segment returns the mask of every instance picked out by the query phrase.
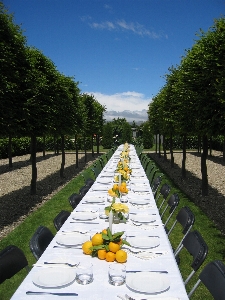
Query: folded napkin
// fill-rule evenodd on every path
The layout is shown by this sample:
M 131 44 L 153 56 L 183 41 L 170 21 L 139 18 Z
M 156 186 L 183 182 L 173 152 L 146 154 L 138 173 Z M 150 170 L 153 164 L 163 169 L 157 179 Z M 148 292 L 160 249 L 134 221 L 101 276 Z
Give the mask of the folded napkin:
M 162 296 L 154 297 L 146 297 L 146 295 L 138 296 L 134 295 L 136 296 L 132 296 L 135 300 L 139 300 L 143 299 L 143 296 L 145 300 L 180 300 L 180 298 L 174 297 L 162 297 L 164 296 L 160 297 Z
M 141 250 L 139 251 L 135 249 L 135 251 L 131 250 L 134 252 L 129 251 L 129 249 L 125 248 L 124 250 L 130 255 L 132 255 L 138 258 L 145 260 L 149 260 L 155 258 L 157 258 L 168 253 L 167 251 L 162 251 L 158 252 Z M 136 251 L 137 251 L 137 253 L 133 253 Z

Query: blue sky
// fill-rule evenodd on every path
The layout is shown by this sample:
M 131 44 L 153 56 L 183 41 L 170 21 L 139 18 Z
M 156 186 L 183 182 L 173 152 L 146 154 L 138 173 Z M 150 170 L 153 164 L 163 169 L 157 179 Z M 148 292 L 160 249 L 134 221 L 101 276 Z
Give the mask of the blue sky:
M 182 55 L 185 55 L 185 49 L 191 48 L 196 38 L 196 33 L 201 29 L 207 31 L 213 24 L 214 19 L 225 15 L 225 0 L 3 0 L 4 4 L 14 16 L 15 23 L 21 26 L 27 39 L 27 44 L 37 48 L 53 61 L 59 71 L 67 76 L 75 76 L 75 80 L 79 82 L 79 87 L 82 93 L 92 93 L 101 104 L 106 105 L 107 111 L 106 118 L 111 119 L 115 117 L 125 117 L 129 120 L 147 120 L 146 110 L 153 96 L 157 94 L 164 83 L 163 77 L 168 71 L 168 67 L 179 65 Z

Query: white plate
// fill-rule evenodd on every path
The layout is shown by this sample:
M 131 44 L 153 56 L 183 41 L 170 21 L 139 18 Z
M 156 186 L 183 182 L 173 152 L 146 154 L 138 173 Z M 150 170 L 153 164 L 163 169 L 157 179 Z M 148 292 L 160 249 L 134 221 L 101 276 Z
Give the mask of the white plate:
M 133 186 L 132 189 L 134 192 L 149 192 L 150 190 L 151 189 L 147 186 L 140 186 L 142 187 L 137 186 Z
M 84 203 L 89 203 L 93 204 L 104 203 L 105 201 L 106 200 L 96 197 L 97 198 L 92 197 L 94 198 L 91 197 L 91 198 L 84 199 Z
M 58 234 L 56 237 L 56 243 L 60 245 L 67 246 L 72 246 L 70 247 L 77 246 L 78 246 L 82 244 L 86 241 L 90 239 L 90 235 L 86 234 L 74 233 L 71 233 L 67 234 Z
M 111 178 L 107 177 L 102 177 L 97 180 L 97 183 L 103 184 L 112 183 L 112 175 Z
M 75 220 L 86 221 L 93 220 L 97 218 L 97 216 L 92 213 L 86 212 L 77 212 L 72 214 L 75 216 L 71 217 Z
M 142 215 L 138 214 L 140 215 L 130 215 L 130 219 L 135 222 L 142 223 L 152 223 L 156 221 L 156 220 L 154 215 Z
M 135 199 L 129 199 L 129 201 L 131 204 L 140 205 L 149 205 L 150 204 L 150 200 L 145 200 L 139 199 L 141 200 Z
M 148 236 L 150 237 L 142 236 L 138 236 L 136 237 L 127 237 L 127 240 L 133 248 L 149 249 L 152 248 L 158 247 L 160 244 L 160 238 L 157 236 Z
M 133 290 L 141 293 L 152 294 L 157 294 L 162 293 L 166 291 L 170 288 L 170 283 L 168 274 L 163 273 L 151 272 L 140 272 L 136 273 L 127 273 L 126 280 L 126 284 L 129 288 Z
M 55 268 L 42 268 L 37 271 L 33 276 L 32 280 L 34 284 L 40 287 L 49 288 L 55 288 L 62 287 L 68 285 L 74 281 L 75 279 L 76 274 L 73 268 L 59 268 L 53 267 Z
M 108 185 L 95 185 L 97 186 L 92 186 L 92 191 L 106 191 L 111 187 Z

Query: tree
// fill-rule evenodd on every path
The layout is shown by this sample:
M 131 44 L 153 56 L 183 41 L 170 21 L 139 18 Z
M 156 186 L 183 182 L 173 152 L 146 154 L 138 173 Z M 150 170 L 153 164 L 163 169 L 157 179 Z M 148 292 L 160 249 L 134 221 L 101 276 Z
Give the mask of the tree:
M 22 108 L 24 99 L 23 94 L 26 77 L 27 62 L 26 57 L 26 39 L 19 26 L 14 24 L 13 16 L 9 14 L 0 1 L 0 78 L 0 128 L 1 136 L 9 137 L 9 166 L 12 167 L 11 144 L 11 138 L 21 134 L 21 121 L 23 118 L 23 113 Z

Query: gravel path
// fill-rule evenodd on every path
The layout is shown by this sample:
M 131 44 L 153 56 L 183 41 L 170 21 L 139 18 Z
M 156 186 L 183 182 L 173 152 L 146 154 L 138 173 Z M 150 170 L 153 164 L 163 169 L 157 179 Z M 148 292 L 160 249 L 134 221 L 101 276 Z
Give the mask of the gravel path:
M 201 196 L 201 163 L 200 165 L 201 158 L 199 153 L 195 152 L 188 152 L 186 162 L 187 177 L 184 181 L 181 176 L 182 154 L 183 153 L 177 152 L 174 153 L 174 159 L 175 165 L 173 169 L 171 168 L 170 163 L 170 154 L 167 155 L 167 162 L 164 161 L 163 157 L 159 158 L 158 154 L 152 153 L 150 155 L 169 176 L 189 197 L 197 206 L 201 208 L 208 217 L 213 220 L 218 229 L 225 235 L 225 166 L 222 159 L 222 153 L 217 151 L 212 151 L 212 157 L 208 156 L 207 163 L 208 178 L 209 188 L 209 195 L 205 197 Z
M 37 153 L 37 195 L 33 196 L 30 195 L 31 170 L 30 155 L 18 156 L 13 158 L 13 168 L 10 170 L 8 166 L 8 159 L 4 159 L 0 160 L 0 240 L 10 232 L 24 220 L 28 214 L 36 210 L 41 206 L 76 176 L 94 160 L 90 154 L 88 154 L 87 164 L 84 161 L 84 154 L 79 154 L 79 168 L 76 168 L 75 163 L 76 162 L 75 153 L 66 153 L 66 161 L 65 165 L 64 178 L 60 178 L 59 173 L 61 165 L 61 155 L 55 155 L 52 153 L 48 153 L 44 158 L 41 153 Z
M 88 163 L 85 164 L 83 154 L 80 154 L 79 161 L 79 168 L 75 169 L 75 153 L 66 153 L 66 161 L 64 177 L 63 179 L 59 177 L 59 171 L 61 163 L 61 155 L 56 156 L 52 153 L 48 153 L 43 159 L 42 153 L 37 153 L 37 160 L 38 179 L 37 184 L 37 195 L 33 196 L 30 195 L 31 166 L 29 161 L 30 155 L 20 156 L 13 158 L 13 169 L 9 171 L 7 159 L 0 160 L 0 240 L 22 222 L 26 216 L 41 206 L 76 176 L 93 161 L 90 153 L 88 156 Z M 162 157 L 160 158 L 154 153 L 150 154 L 157 162 L 161 167 L 177 184 L 214 222 L 224 235 L 225 229 L 224 223 L 225 217 L 225 167 L 222 161 L 222 157 L 221 152 L 214 151 L 212 157 L 209 157 L 207 162 L 209 186 L 209 196 L 205 197 L 201 197 L 201 184 L 200 155 L 196 152 L 188 152 L 186 166 L 187 172 L 187 180 L 182 180 L 181 175 L 181 171 L 182 153 L 174 153 L 175 166 L 172 170 L 170 167 L 170 156 L 168 153 L 168 159 L 165 163 Z

